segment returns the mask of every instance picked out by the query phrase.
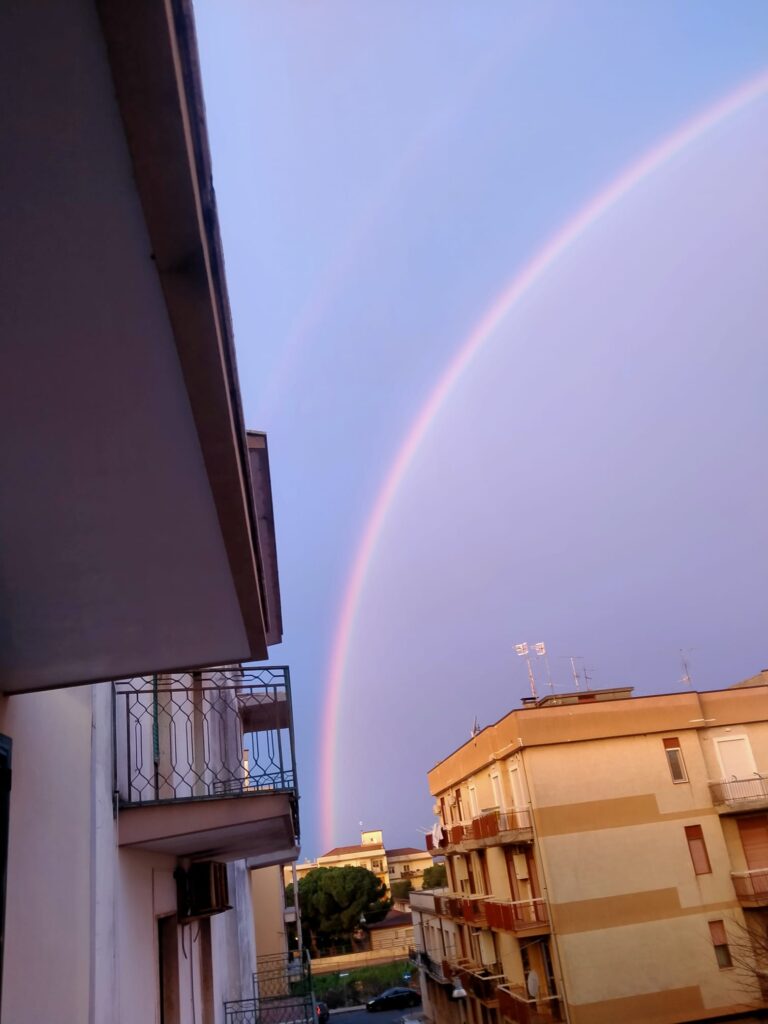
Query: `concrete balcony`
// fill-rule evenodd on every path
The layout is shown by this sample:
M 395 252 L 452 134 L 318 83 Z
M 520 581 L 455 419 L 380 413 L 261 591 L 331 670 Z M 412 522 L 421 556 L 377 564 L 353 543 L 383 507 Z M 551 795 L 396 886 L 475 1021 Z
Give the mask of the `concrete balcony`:
M 500 1012 L 505 1018 L 518 1024 L 550 1024 L 564 1019 L 559 1000 L 557 996 L 541 997 L 537 999 L 532 999 L 524 986 L 504 984 L 498 987 L 498 1003 Z
M 768 778 L 764 778 L 761 773 L 756 773 L 749 778 L 725 780 L 709 783 L 712 800 L 720 814 L 736 813 L 751 810 L 768 809 Z
M 461 983 L 468 994 L 488 1008 L 498 1007 L 498 989 L 506 980 L 500 963 L 485 965 L 459 961 L 453 970 L 455 976 Z
M 528 935 L 544 935 L 550 932 L 549 916 L 546 901 L 542 899 L 535 899 L 519 901 L 488 899 L 485 904 L 484 910 L 487 926 L 493 929 Z
M 118 807 L 119 846 L 189 857 L 225 860 L 247 858 L 251 867 L 291 862 L 297 855 L 298 826 L 293 725 L 288 668 L 282 667 L 231 667 L 199 672 L 168 674 L 122 681 L 114 685 L 115 788 Z
M 743 907 L 763 907 L 768 906 L 768 868 L 738 872 L 732 872 L 731 876 L 737 896 Z
M 486 811 L 472 821 L 471 825 L 464 827 L 464 846 L 469 850 L 495 845 L 530 843 L 534 838 L 531 812 L 525 808 L 514 808 L 507 811 L 496 809 Z
M 447 852 L 462 852 L 497 845 L 532 843 L 534 838 L 532 817 L 529 808 L 515 808 L 504 811 L 495 808 L 484 812 L 471 821 L 452 825 L 440 829 L 437 842 L 432 834 L 426 834 L 425 841 L 427 851 L 437 855 Z

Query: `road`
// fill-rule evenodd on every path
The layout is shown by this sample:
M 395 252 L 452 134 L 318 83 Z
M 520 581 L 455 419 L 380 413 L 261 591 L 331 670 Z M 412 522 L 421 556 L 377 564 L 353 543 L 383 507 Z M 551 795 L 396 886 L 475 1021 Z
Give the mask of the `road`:
M 352 1010 L 332 1014 L 329 1024 L 397 1024 L 405 1016 L 412 1016 L 421 1012 L 421 1006 L 410 1009 L 405 1008 L 381 1011 L 373 1014 L 369 1013 L 365 1010 Z

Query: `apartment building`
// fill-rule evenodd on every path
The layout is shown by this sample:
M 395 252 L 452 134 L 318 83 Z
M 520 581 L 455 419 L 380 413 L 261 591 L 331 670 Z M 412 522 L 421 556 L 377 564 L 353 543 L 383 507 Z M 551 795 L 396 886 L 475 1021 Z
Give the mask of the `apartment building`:
M 424 869 L 433 865 L 431 853 L 411 847 L 385 849 L 382 830 L 362 830 L 360 844 L 332 848 L 314 860 L 307 860 L 294 866 L 298 880 L 317 867 L 363 867 L 375 874 L 388 890 L 392 882 L 400 880 L 409 880 L 414 888 L 422 888 Z M 292 881 L 292 869 L 285 869 L 285 885 Z
M 411 895 L 426 1014 L 440 1024 L 487 1024 L 563 1020 L 576 1024 L 678 1024 L 691 1021 L 757 1019 L 768 1007 L 758 971 L 768 969 L 764 951 L 768 917 L 768 672 L 737 687 L 712 692 L 633 697 L 629 688 L 556 695 L 532 700 L 482 731 L 435 766 L 428 776 L 440 823 L 426 845 L 447 858 L 448 888 Z
M 5 600 L 0 662 L 0 1012 L 5 1023 L 217 1024 L 248 1020 L 258 995 L 258 963 L 248 870 L 296 859 L 299 834 L 290 681 L 287 669 L 260 666 L 282 630 L 266 437 L 245 431 L 213 192 L 191 4 L 188 0 L 43 0 L 2 5 L 0 35 L 6 103 L 0 197 L 7 251 L 0 293 L 4 374 L 0 375 L 0 576 Z

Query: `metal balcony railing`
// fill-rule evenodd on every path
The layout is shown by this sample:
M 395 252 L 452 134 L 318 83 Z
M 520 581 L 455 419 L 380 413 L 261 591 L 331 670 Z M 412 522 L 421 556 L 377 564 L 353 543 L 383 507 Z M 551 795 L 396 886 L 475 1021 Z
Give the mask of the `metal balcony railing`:
M 297 794 L 293 721 L 288 667 L 229 667 L 195 672 L 164 674 L 121 681 L 114 683 L 114 715 L 115 787 L 121 806 L 130 807 L 172 801 L 281 792 Z
M 501 900 L 488 899 L 484 907 L 486 920 L 489 927 L 513 932 L 524 931 L 536 926 L 547 925 L 549 920 L 546 901 L 542 898 L 521 901 Z
M 732 872 L 731 875 L 736 893 L 741 900 L 749 902 L 768 902 L 768 868 L 756 869 L 743 872 Z
M 516 833 L 515 838 L 518 842 L 521 837 L 519 833 L 525 834 L 532 833 L 532 821 L 530 811 L 525 808 L 516 808 L 506 811 L 495 809 L 488 811 L 473 819 L 472 824 L 465 829 L 465 840 L 493 839 L 497 837 L 503 838 L 505 833 Z
M 760 801 L 768 801 L 768 778 L 764 778 L 761 773 L 756 773 L 751 778 L 724 780 L 709 783 L 713 804 L 726 804 L 730 805 Z
M 245 1000 L 224 1002 L 225 1024 L 313 1024 L 315 1015 L 310 962 L 307 952 L 303 951 L 257 958 L 257 971 L 253 974 L 253 997 Z

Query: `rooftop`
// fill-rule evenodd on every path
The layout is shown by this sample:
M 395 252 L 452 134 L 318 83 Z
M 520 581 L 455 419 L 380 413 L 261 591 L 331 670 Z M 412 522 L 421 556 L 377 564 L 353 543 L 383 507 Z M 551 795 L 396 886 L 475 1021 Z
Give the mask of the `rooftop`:
M 407 847 L 403 848 L 399 848 L 389 849 L 385 851 L 388 858 L 393 859 L 400 857 L 403 857 L 417 855 L 421 856 L 426 851 L 411 847 Z

